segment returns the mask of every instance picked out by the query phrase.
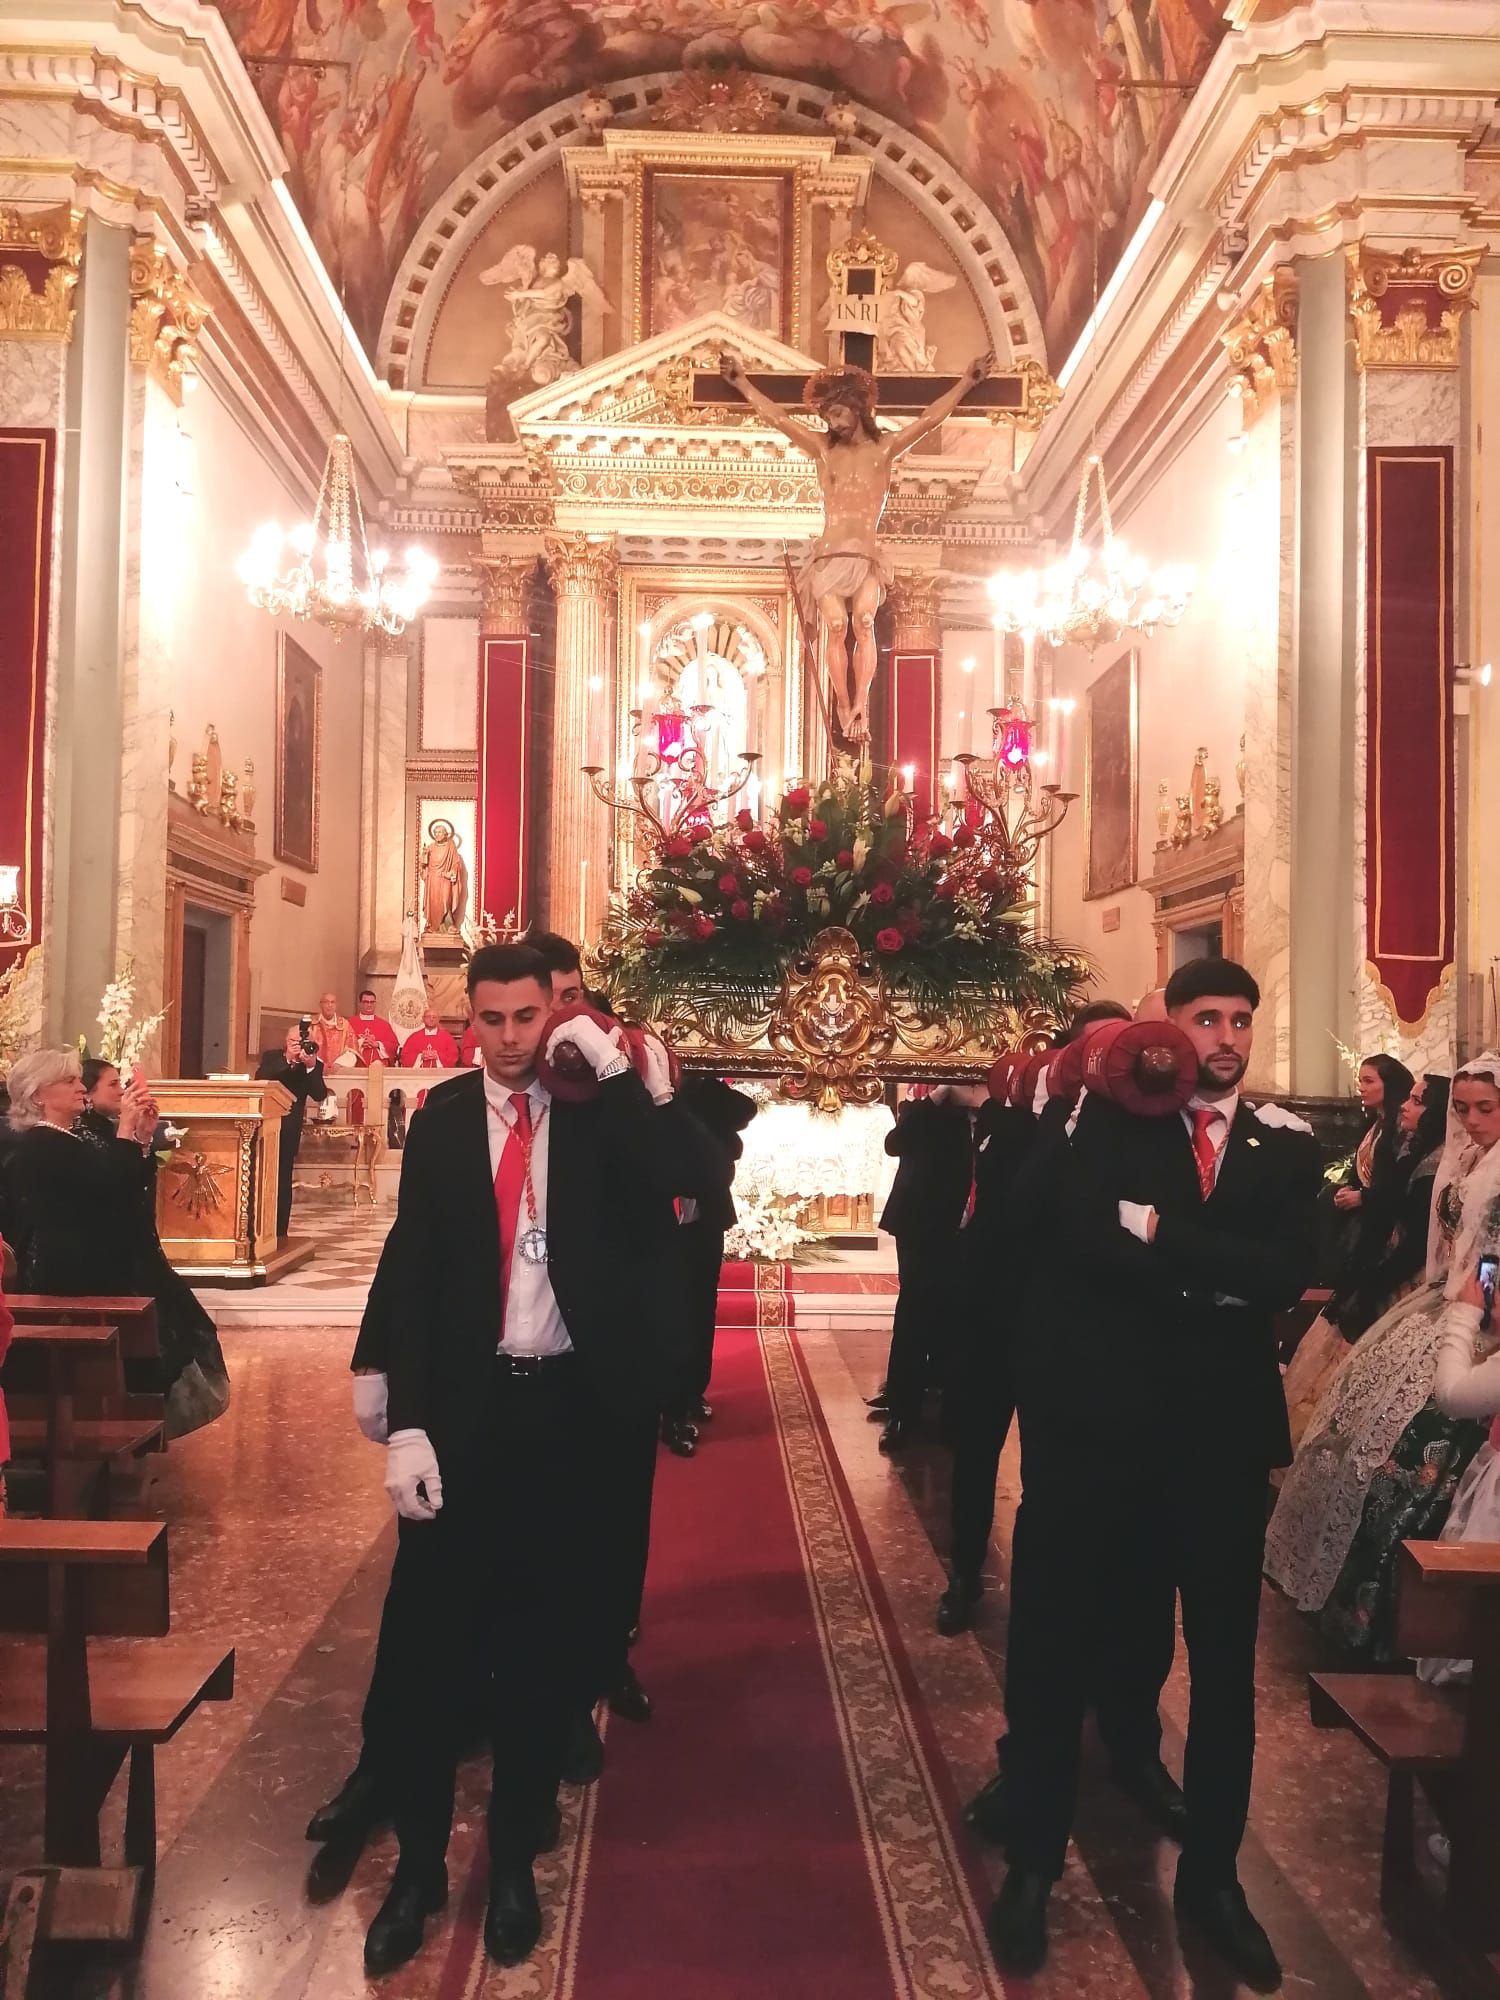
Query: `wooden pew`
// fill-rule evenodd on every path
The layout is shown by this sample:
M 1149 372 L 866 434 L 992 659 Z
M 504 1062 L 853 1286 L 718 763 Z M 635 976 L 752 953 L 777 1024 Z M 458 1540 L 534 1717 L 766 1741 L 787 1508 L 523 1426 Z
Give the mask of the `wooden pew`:
M 1409 1673 L 1312 1674 L 1309 1707 L 1315 1726 L 1351 1728 L 1386 1766 L 1389 1773 L 1381 1887 L 1381 1907 L 1439 1951 L 1455 1939 L 1465 1951 L 1465 1971 L 1484 1974 L 1485 1990 L 1500 1990 L 1500 1639 L 1500 1543 L 1405 1542 L 1398 1555 L 1396 1647 L 1403 1656 L 1472 1659 L 1471 1685 L 1432 1688 Z M 1451 1841 L 1451 1859 L 1440 1910 L 1424 1888 L 1415 1848 L 1414 1786 L 1419 1781 Z
M 120 1474 L 146 1454 L 165 1448 L 162 1419 L 126 1415 L 123 1369 L 116 1328 L 102 1324 L 45 1325 L 24 1322 L 15 1327 L 10 1350 L 0 1374 L 11 1421 L 12 1460 L 21 1468 L 12 1502 L 23 1511 L 26 1462 L 37 1461 L 42 1477 L 41 1511 L 54 1518 L 109 1514 L 120 1495 Z M 101 1414 L 80 1416 L 80 1406 Z
M 36 1521 L 0 1518 L 0 1632 L 21 1636 L 0 1640 L 0 1742 L 41 1743 L 46 1747 L 45 1858 L 50 1866 L 93 1869 L 100 1867 L 99 1815 L 120 1768 L 129 1759 L 124 1836 L 124 1865 L 136 1875 L 139 1914 L 144 1914 L 154 1876 L 156 1840 L 154 1750 L 172 1737 L 202 1701 L 231 1698 L 235 1651 L 218 1640 L 170 1637 L 166 1525 L 158 1522 Z
M 150 1370 L 161 1359 L 155 1300 L 144 1296 L 88 1296 L 8 1294 L 6 1302 L 17 1325 L 105 1324 L 117 1328 L 127 1384 L 132 1374 Z M 121 1405 L 106 1411 L 96 1398 L 85 1397 L 77 1404 L 77 1413 L 84 1417 L 125 1416 L 159 1419 L 164 1416 L 164 1398 L 158 1393 L 127 1389 Z

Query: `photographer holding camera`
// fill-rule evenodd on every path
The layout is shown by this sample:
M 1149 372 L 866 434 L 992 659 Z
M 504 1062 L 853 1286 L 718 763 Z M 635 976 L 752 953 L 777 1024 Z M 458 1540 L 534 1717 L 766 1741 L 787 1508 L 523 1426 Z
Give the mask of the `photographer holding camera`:
M 278 1081 L 291 1093 L 293 1104 L 282 1120 L 278 1169 L 277 1230 L 278 1242 L 288 1235 L 292 1200 L 294 1164 L 300 1147 L 308 1102 L 321 1103 L 329 1094 L 317 1046 L 311 1035 L 311 1021 L 307 1017 L 288 1030 L 283 1050 L 266 1051 L 256 1072 L 257 1079 Z

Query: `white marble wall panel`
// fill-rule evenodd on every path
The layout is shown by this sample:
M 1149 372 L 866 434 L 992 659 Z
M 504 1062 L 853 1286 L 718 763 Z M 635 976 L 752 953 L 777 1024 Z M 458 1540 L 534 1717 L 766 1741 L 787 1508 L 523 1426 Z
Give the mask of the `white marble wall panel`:
M 428 616 L 422 622 L 419 709 L 419 747 L 422 753 L 460 752 L 473 755 L 477 750 L 478 659 L 480 623 L 476 617 Z

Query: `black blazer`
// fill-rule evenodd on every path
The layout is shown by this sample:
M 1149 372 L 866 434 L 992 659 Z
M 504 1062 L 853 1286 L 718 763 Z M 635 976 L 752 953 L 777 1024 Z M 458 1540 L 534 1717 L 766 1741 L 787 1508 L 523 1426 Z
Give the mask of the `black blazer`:
M 982 1107 L 971 1129 L 969 1108 L 951 1100 L 938 1103 L 928 1098 L 910 1100 L 902 1106 L 895 1125 L 884 1140 L 885 1152 L 901 1161 L 880 1219 L 879 1227 L 892 1235 L 918 1241 L 941 1241 L 957 1233 L 968 1201 L 972 1175 L 977 1175 L 977 1150 L 985 1133 L 980 1124 L 992 1106 Z
M 273 1080 L 282 1084 L 293 1096 L 293 1105 L 283 1118 L 279 1161 L 294 1157 L 301 1144 L 308 1100 L 320 1103 L 329 1095 L 321 1059 L 309 1067 L 301 1062 L 289 1063 L 283 1050 L 269 1050 L 264 1053 L 256 1072 L 257 1080 Z
M 684 1076 L 673 1100 L 692 1114 L 726 1155 L 732 1184 L 734 1165 L 744 1153 L 741 1135 L 757 1113 L 755 1100 L 715 1077 Z M 721 1195 L 701 1201 L 698 1220 L 716 1231 L 732 1228 L 737 1216 L 729 1187 Z
M 138 1143 L 113 1137 L 102 1145 L 41 1124 L 21 1132 L 6 1157 L 7 1208 L 21 1239 L 17 1245 L 20 1291 L 77 1296 L 130 1294 L 148 1167 Z
M 1202 1199 L 1188 1128 L 1180 1116 L 1141 1119 L 1090 1093 L 1058 1175 L 1058 1235 L 1051 1260 L 1051 1312 L 1032 1311 L 1017 1350 L 1023 1397 L 1041 1398 L 1055 1417 L 1070 1412 L 1079 1448 L 1134 1460 L 1146 1452 L 1181 1459 L 1229 1457 L 1267 1468 L 1290 1461 L 1291 1448 L 1273 1325 L 1274 1314 L 1298 1301 L 1314 1270 L 1320 1155 L 1311 1133 L 1261 1122 L 1242 1098 L 1229 1133 L 1213 1195 Z M 1160 1217 L 1155 1242 L 1143 1244 L 1119 1223 L 1121 1200 L 1151 1205 Z
M 729 1165 L 695 1120 L 672 1105 L 658 1111 L 634 1071 L 611 1079 L 585 1104 L 551 1104 L 546 1208 L 551 1284 L 586 1383 L 608 1408 L 636 1411 L 658 1406 L 677 1357 L 670 1351 L 678 1317 L 663 1293 L 674 1282 L 675 1196 L 713 1197 L 727 1186 Z M 398 1209 L 371 1304 L 385 1323 L 389 1430 L 424 1429 L 445 1470 L 462 1471 L 481 1450 L 501 1321 L 500 1258 L 482 1074 L 478 1070 L 437 1086 L 412 1124 L 403 1157 Z

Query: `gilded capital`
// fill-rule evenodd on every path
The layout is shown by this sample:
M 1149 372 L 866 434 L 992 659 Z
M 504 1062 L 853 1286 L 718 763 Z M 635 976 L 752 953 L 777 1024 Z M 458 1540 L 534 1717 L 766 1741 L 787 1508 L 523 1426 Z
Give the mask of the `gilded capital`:
M 547 534 L 544 538 L 545 556 L 554 587 L 559 595 L 577 599 L 604 598 L 614 587 L 617 574 L 617 560 L 613 538 L 592 536 L 579 532 Z
M 939 604 L 940 578 L 933 572 L 897 572 L 890 589 L 889 598 L 893 621 L 893 648 L 901 651 L 937 653 L 941 647 Z
M 1231 371 L 1229 392 L 1242 399 L 1247 418 L 1255 413 L 1263 398 L 1294 388 L 1298 374 L 1295 338 L 1298 287 L 1295 270 L 1287 264 L 1268 275 L 1254 292 L 1243 315 L 1224 330 L 1221 337 Z
M 494 553 L 476 558 L 471 566 L 479 579 L 481 594 L 481 634 L 489 636 L 514 635 L 528 630 L 530 589 L 536 559 L 530 554 Z
M 163 250 L 149 237 L 137 237 L 131 248 L 129 270 L 131 305 L 129 337 L 131 363 L 146 369 L 180 405 L 184 375 L 195 372 L 199 354 L 197 339 L 209 310 L 187 279 L 173 267 Z
M 1455 369 L 1459 366 L 1462 317 L 1474 306 L 1473 289 L 1484 246 L 1438 249 L 1410 246 L 1397 253 L 1382 251 L 1361 243 L 1347 250 L 1348 310 L 1354 333 L 1357 367 L 1362 371 L 1377 369 Z
M 82 217 L 66 205 L 30 210 L 0 204 L 0 337 L 71 340 L 74 315 L 73 298 L 83 246 Z

